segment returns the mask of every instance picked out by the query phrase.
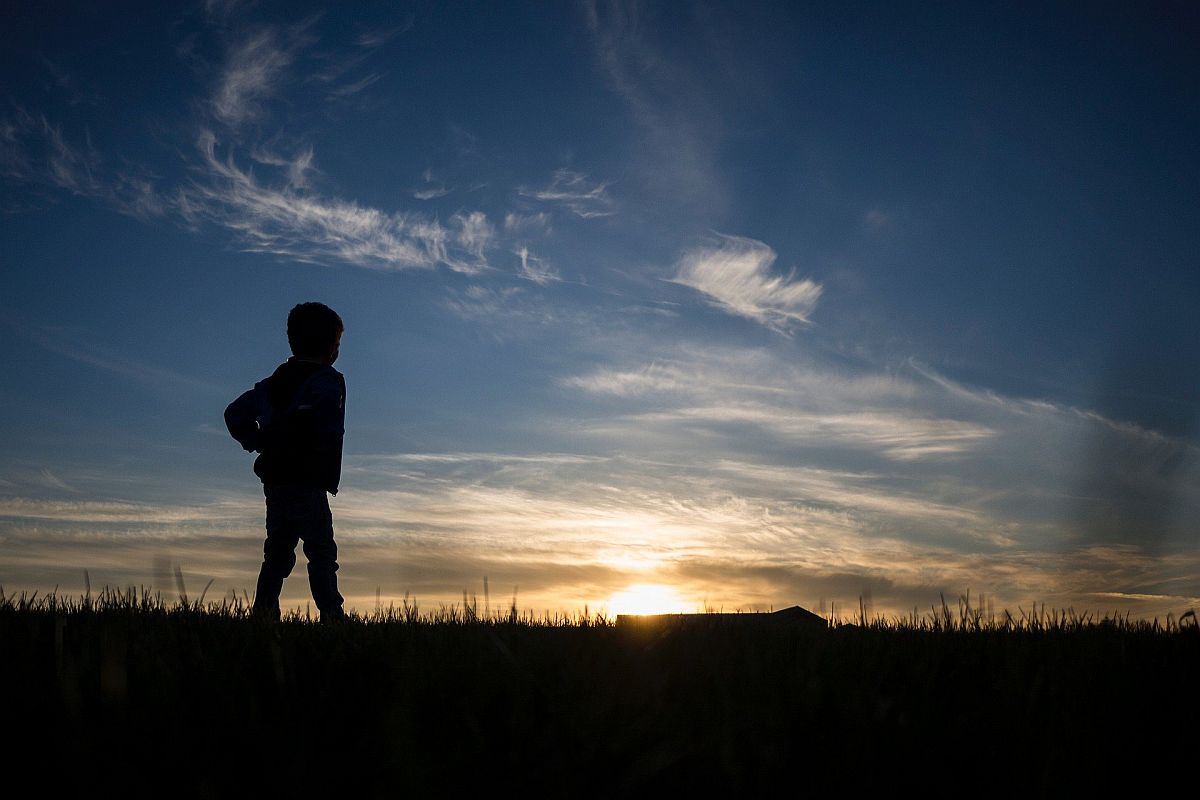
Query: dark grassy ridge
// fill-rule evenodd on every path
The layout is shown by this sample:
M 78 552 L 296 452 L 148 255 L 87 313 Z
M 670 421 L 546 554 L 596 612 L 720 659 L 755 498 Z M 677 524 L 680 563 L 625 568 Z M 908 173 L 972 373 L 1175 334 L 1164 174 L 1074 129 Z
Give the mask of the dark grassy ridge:
M 108 594 L 98 602 L 0 601 L 0 652 L 6 784 L 24 774 L 53 796 L 66 789 L 194 796 L 303 793 L 331 786 L 350 796 L 453 795 L 514 787 L 532 796 L 622 796 L 665 793 L 763 795 L 782 787 L 792 795 L 916 787 L 924 796 L 997 795 L 1016 785 L 1042 795 L 1189 773 L 1200 717 L 1195 685 L 1200 649 L 1196 627 L 1038 615 L 998 624 L 969 614 L 812 631 L 786 626 L 720 624 L 644 631 L 619 628 L 596 619 L 480 621 L 468 608 L 422 617 L 409 609 L 330 628 L 294 617 L 277 625 L 255 622 L 238 606 L 165 605 L 152 597 Z

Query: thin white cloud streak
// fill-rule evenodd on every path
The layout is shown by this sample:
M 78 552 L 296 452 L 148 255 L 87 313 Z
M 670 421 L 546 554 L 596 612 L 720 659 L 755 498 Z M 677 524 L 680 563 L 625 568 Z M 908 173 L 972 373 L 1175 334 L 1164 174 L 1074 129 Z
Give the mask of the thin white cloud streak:
M 454 239 L 456 244 L 464 250 L 473 258 L 474 267 L 466 264 L 455 264 L 442 259 L 443 262 L 462 272 L 473 272 L 487 265 L 484 252 L 492 243 L 497 232 L 484 213 L 477 211 L 472 212 L 455 214 L 451 219 L 452 225 L 456 230 Z
M 752 487 L 767 497 L 784 495 L 802 503 L 820 505 L 843 513 L 876 515 L 881 521 L 902 518 L 929 523 L 962 525 L 981 527 L 990 524 L 987 516 L 980 511 L 918 493 L 901 491 L 898 486 L 889 486 L 892 476 L 885 473 L 860 473 L 812 468 L 757 464 L 721 459 L 713 465 L 714 471 L 727 477 L 744 491 Z
M 599 217 L 609 216 L 615 213 L 613 201 L 607 190 L 609 182 L 593 182 L 586 174 L 568 169 L 562 168 L 556 170 L 550 183 L 542 188 L 521 187 L 517 192 L 520 196 L 546 203 L 562 206 L 577 216 L 585 219 Z
M 201 161 L 192 180 L 169 191 L 159 190 L 151 179 L 132 172 L 106 172 L 98 153 L 71 145 L 58 127 L 41 117 L 22 112 L 0 124 L 0 174 L 14 180 L 47 186 L 98 201 L 120 212 L 143 220 L 171 215 L 193 228 L 204 222 L 233 232 L 244 249 L 314 263 L 342 263 L 372 269 L 430 268 L 441 265 L 458 272 L 476 274 L 489 269 L 487 252 L 496 247 L 497 229 L 480 210 L 454 213 L 445 223 L 417 213 L 388 213 L 349 201 L 321 196 L 310 190 L 311 176 L 316 170 L 312 146 L 304 144 L 290 159 L 259 146 L 249 153 L 253 161 L 279 169 L 283 179 L 278 185 L 268 184 L 237 164 L 232 146 L 224 157 L 217 156 L 217 136 L 211 129 L 201 129 L 196 139 Z
M 1188 515 L 1200 511 L 1200 453 L 1194 445 L 1084 410 L 1038 401 L 1020 401 L 968 390 L 925 369 L 905 376 L 844 373 L 801 360 L 783 359 L 767 350 L 710 349 L 694 352 L 682 350 L 642 364 L 607 367 L 560 379 L 560 387 L 589 396 L 601 409 L 570 428 L 589 432 L 592 441 L 633 454 L 653 452 L 706 465 L 716 460 L 801 464 L 844 472 L 879 470 L 888 480 L 873 491 L 921 481 L 932 502 L 954 505 L 995 520 L 994 541 L 1016 537 L 1036 547 L 1057 548 L 1098 539 L 1165 544 L 1195 535 Z M 1142 508 L 1158 509 L 1147 517 Z
M 195 135 L 200 161 L 191 180 L 170 190 L 160 190 L 150 178 L 131 171 L 106 173 L 95 150 L 71 145 L 58 127 L 21 109 L 0 124 L 0 174 L 22 182 L 37 183 L 97 200 L 142 219 L 171 215 L 194 227 L 206 222 L 234 233 L 243 249 L 314 263 L 342 263 L 374 269 L 431 268 L 438 265 L 473 275 L 488 269 L 487 251 L 494 248 L 496 228 L 481 211 L 466 210 L 453 214 L 445 223 L 416 213 L 389 213 L 350 201 L 323 196 L 311 190 L 316 158 L 311 144 L 299 145 L 289 158 L 258 144 L 249 149 L 249 158 L 279 170 L 283 179 L 273 184 L 237 164 L 238 131 L 244 124 L 265 119 L 268 100 L 277 92 L 298 52 L 312 41 L 305 31 L 311 21 L 284 28 L 262 28 L 233 44 L 206 105 L 212 120 L 229 132 L 225 154 L 217 155 L 218 135 L 205 123 Z M 380 37 L 369 36 L 361 47 L 376 47 L 397 33 L 399 29 Z
M 445 469 L 454 469 L 462 462 L 410 462 L 397 474 L 401 488 L 349 492 L 339 513 L 344 525 L 388 537 L 389 531 L 404 530 L 405 536 L 443 541 L 457 549 L 491 551 L 560 564 L 601 563 L 640 573 L 688 560 L 801 563 L 814 570 L 833 570 L 851 565 L 881 567 L 876 554 L 909 547 L 903 542 L 879 536 L 864 539 L 854 516 L 864 509 L 840 504 L 855 502 L 855 495 L 838 490 L 842 475 L 811 472 L 786 500 L 763 492 L 730 492 L 726 482 L 691 473 L 686 467 L 627 460 L 566 460 L 554 453 L 547 458 L 474 463 L 477 471 L 448 481 Z M 958 510 L 898 495 L 888 501 L 876 491 L 870 514 L 904 513 L 930 524 L 959 524 L 975 517 Z M 739 465 L 725 464 L 724 468 L 735 472 Z
M 174 198 L 176 209 L 188 222 L 204 221 L 233 231 L 245 249 L 316 263 L 340 262 L 373 269 L 429 268 L 440 264 L 459 272 L 475 274 L 487 268 L 486 254 L 496 231 L 483 213 L 475 211 L 458 212 L 446 224 L 417 214 L 388 213 L 347 200 L 324 197 L 306 189 L 314 158 L 312 145 L 301 148 L 296 156 L 279 164 L 288 177 L 284 186 L 270 186 L 236 164 L 234 136 L 224 157 L 217 157 L 217 134 L 202 126 L 196 136 L 202 162 L 201 176 L 179 189 Z M 312 42 L 305 32 L 311 20 L 286 29 L 264 28 L 232 47 L 211 103 L 214 119 L 235 131 L 242 123 L 264 117 L 266 100 L 277 90 L 297 52 Z M 359 43 L 361 50 L 374 49 L 401 31 L 397 29 L 387 34 L 370 35 Z M 366 56 L 360 52 L 322 79 L 331 83 Z M 333 92 L 358 92 L 375 79 L 369 76 Z
M 43 55 L 39 55 L 38 59 L 46 69 L 55 85 L 66 97 L 69 104 L 75 106 L 82 104 L 97 105 L 104 99 L 101 95 L 94 91 L 81 87 L 77 78 L 67 67 L 65 63 L 56 61 Z
M 722 209 L 729 203 L 716 162 L 722 131 L 731 110 L 719 106 L 721 90 L 714 80 L 726 71 L 721 69 L 704 77 L 696 71 L 698 64 L 670 57 L 657 39 L 653 9 L 634 2 L 588 2 L 583 5 L 585 23 L 591 36 L 597 68 L 614 92 L 628 104 L 633 121 L 647 134 L 636 172 L 642 180 L 647 181 L 661 198 L 671 203 Z M 681 6 L 666 13 L 667 25 L 675 28 L 690 10 Z M 747 91 L 745 81 L 739 83 L 737 91 Z M 711 56 L 706 48 L 701 48 L 707 57 Z
M 786 277 L 772 274 L 771 268 L 777 257 L 775 251 L 762 242 L 747 238 L 721 235 L 714 246 L 699 247 L 685 253 L 678 263 L 674 282 L 693 288 L 707 295 L 715 305 L 730 313 L 753 320 L 777 332 L 786 333 L 792 325 L 808 323 L 822 291 L 822 286 L 809 279 L 796 279 L 794 272 Z
M 449 194 L 452 190 L 441 182 L 435 179 L 432 168 L 427 168 L 422 176 L 422 180 L 423 184 L 422 188 L 414 189 L 410 192 L 414 198 L 420 200 L 428 200 L 440 198 Z
M 424 453 L 394 453 L 360 456 L 358 460 L 365 463 L 355 468 L 370 469 L 372 464 L 394 462 L 432 463 L 447 464 L 521 464 L 528 463 L 548 465 L 577 464 L 590 464 L 608 461 L 609 457 L 584 455 L 569 453 L 549 453 L 519 454 L 483 451 L 474 452 Z
M 286 189 L 301 190 L 311 188 L 313 175 L 318 172 L 315 163 L 315 148 L 310 144 L 299 146 L 293 156 L 289 157 L 277 152 L 269 145 L 257 145 L 251 148 L 248 156 L 257 163 L 279 168 L 286 177 Z
M 401 24 L 388 28 L 365 32 L 356 37 L 355 44 L 360 48 L 371 50 L 381 47 L 412 28 L 416 18 L 411 16 Z
M 320 263 L 335 261 L 376 269 L 430 268 L 440 263 L 458 272 L 477 273 L 487 268 L 485 250 L 490 246 L 496 230 L 480 211 L 452 215 L 448 225 L 416 214 L 390 214 L 349 201 L 325 198 L 286 187 L 278 188 L 265 185 L 237 165 L 231 154 L 221 159 L 216 152 L 217 138 L 210 130 L 200 133 L 197 144 L 202 156 L 206 174 L 180 190 L 175 199 L 184 218 L 216 224 L 237 233 L 246 249 Z M 311 153 L 305 151 L 301 157 L 311 160 Z
M 0 323 L 9 328 L 13 334 L 27 339 L 43 349 L 86 365 L 108 372 L 130 378 L 159 389 L 177 389 L 182 387 L 192 391 L 199 390 L 210 394 L 224 391 L 221 387 L 193 376 L 144 363 L 113 352 L 80 335 L 74 335 L 61 330 L 57 330 L 0 312 Z
M 219 501 L 201 506 L 171 506 L 119 501 L 73 501 L 51 500 L 17 497 L 0 497 L 0 517 L 31 521 L 117 525 L 132 525 L 151 524 L 163 526 L 188 523 L 192 524 L 211 525 L 223 522 L 238 522 L 246 519 L 245 506 L 233 501 Z
M 209 101 L 213 116 L 221 123 L 234 131 L 247 123 L 260 120 L 266 115 L 265 106 L 268 99 L 277 92 L 280 84 L 300 50 L 313 40 L 303 32 L 311 20 L 286 29 L 262 28 L 248 35 L 229 47 L 224 65 Z
M 119 212 L 145 221 L 166 214 L 169 206 L 156 190 L 151 178 L 135 169 L 107 170 L 99 154 L 88 141 L 81 145 L 70 141 L 59 126 L 40 114 L 35 115 L 17 106 L 10 117 L 0 120 L 0 175 L 12 180 L 67 192 L 73 195 L 99 201 Z
M 690 380 L 679 365 L 671 364 L 650 363 L 637 369 L 629 370 L 618 370 L 603 368 L 586 375 L 567 377 L 560 382 L 563 386 L 581 389 L 590 393 L 610 395 L 618 397 L 636 397 L 674 391 L 686 387 Z
M 69 146 L 64 139 L 60 129 L 50 125 L 44 117 L 41 120 L 42 131 L 49 146 L 46 164 L 51 182 L 61 188 L 76 194 L 91 195 L 101 191 L 93 172 L 98 158 L 93 150 L 78 151 Z
M 358 93 L 375 83 L 383 77 L 380 73 L 372 73 L 356 81 L 339 87 L 331 91 L 331 95 L 335 97 L 347 97 Z
M 503 228 L 506 234 L 519 236 L 526 235 L 534 235 L 543 236 L 549 233 L 551 229 L 549 215 L 544 212 L 539 212 L 531 214 L 508 212 L 505 216 Z
M 1118 434 L 1132 436 L 1154 444 L 1170 443 L 1173 439 L 1161 433 L 1130 422 L 1114 420 L 1096 412 L 1039 399 L 1005 397 L 991 390 L 970 388 L 932 370 L 915 359 L 909 359 L 908 364 L 915 372 L 955 396 L 973 403 L 998 408 L 1013 414 L 1030 415 L 1053 413 L 1073 416 L 1082 422 L 1099 424 Z
M 353 491 L 342 517 L 358 525 L 384 530 L 394 527 L 450 537 L 463 546 L 492 547 L 520 536 L 523 547 L 558 550 L 565 560 L 594 559 L 644 563 L 688 557 L 716 559 L 799 559 L 813 567 L 833 568 L 852 550 L 855 562 L 869 562 L 872 543 L 862 538 L 861 523 L 869 518 L 904 517 L 929 526 L 986 525 L 986 517 L 974 511 L 887 489 L 880 476 L 811 469 L 771 468 L 731 461 L 718 462 L 713 470 L 639 459 L 578 457 L 550 454 L 523 457 L 447 454 L 444 458 L 396 457 L 393 471 L 403 488 Z M 370 461 L 376 476 L 389 473 L 386 462 Z
M 247 123 L 266 120 L 269 101 L 286 81 L 298 53 L 313 41 L 306 32 L 311 20 L 285 28 L 261 28 L 232 44 L 211 94 L 201 106 L 208 119 L 200 121 L 195 136 L 199 162 L 193 166 L 191 179 L 171 188 L 160 187 L 155 177 L 132 170 L 105 170 L 99 154 L 91 147 L 72 146 L 59 127 L 20 108 L 0 123 L 0 176 L 82 195 L 141 219 L 169 216 L 194 229 L 206 224 L 231 232 L 242 249 L 317 264 L 341 263 L 372 269 L 428 269 L 440 265 L 461 273 L 476 274 L 489 270 L 488 253 L 497 248 L 498 230 L 482 211 L 466 209 L 456 212 L 444 221 L 418 213 L 385 211 L 314 191 L 316 153 L 311 144 L 296 144 L 290 157 L 280 154 L 273 145 L 257 142 L 244 150 L 239 129 Z M 379 34 L 364 34 L 359 50 L 374 49 L 404 30 L 404 26 Z M 274 168 L 264 177 L 239 164 L 239 151 L 255 162 Z M 533 263 L 520 277 L 548 280 L 552 272 Z M 607 200 L 601 187 L 579 203 L 604 204 Z
M 99 158 L 92 149 L 77 148 L 68 144 L 59 126 L 54 125 L 43 115 L 35 115 L 18 106 L 11 116 L 0 122 L 0 174 L 18 181 L 40 183 L 78 195 L 93 196 L 102 191 L 93 174 L 98 166 Z
M 779 399 L 784 398 L 798 406 L 819 407 L 838 411 L 867 404 L 906 404 L 915 400 L 921 392 L 919 385 L 901 376 L 891 374 L 853 373 L 823 368 L 808 360 L 784 361 L 767 349 L 682 346 L 648 363 L 627 367 L 600 367 L 589 373 L 560 379 L 560 385 L 599 394 L 631 399 L 683 393 L 693 405 L 699 397 L 714 402 Z
M 572 313 L 547 301 L 543 295 L 516 286 L 494 287 L 475 285 L 462 290 L 449 290 L 442 304 L 446 309 L 463 320 L 485 324 L 481 331 L 497 341 L 507 341 L 543 335 L 546 327 L 570 324 L 572 331 L 593 320 L 587 313 Z
M 601 369 L 589 374 L 565 378 L 560 385 L 598 395 L 652 403 L 657 409 L 622 414 L 594 423 L 593 434 L 602 435 L 624 429 L 658 430 L 669 436 L 700 425 L 713 432 L 733 426 L 751 426 L 776 442 L 808 447 L 833 446 L 864 449 L 902 462 L 967 453 L 995 433 L 987 426 L 962 420 L 938 418 L 907 405 L 917 390 L 911 383 L 883 376 L 855 378 L 810 370 L 761 370 L 764 354 L 744 352 L 741 370 L 728 363 L 726 354 L 716 353 L 706 360 L 654 362 L 634 370 Z M 862 408 L 886 403 L 899 408 Z
M 521 266 L 519 276 L 540 285 L 544 285 L 562 279 L 555 268 L 543 259 L 532 254 L 527 247 L 522 246 L 513 252 L 519 258 Z
M 350 77 L 373 56 L 374 52 L 411 28 L 414 19 L 410 18 L 406 23 L 391 28 L 365 32 L 356 37 L 349 51 L 315 52 L 312 57 L 323 64 L 320 69 L 306 78 L 306 82 L 329 87 L 326 96 L 328 100 L 343 100 L 357 95 L 380 80 L 385 73 L 378 71 L 369 72 L 356 78 Z
M 631 349 L 628 357 L 633 363 L 599 367 L 587 373 L 560 378 L 559 384 L 565 388 L 582 390 L 597 396 L 629 401 L 632 410 L 650 406 L 655 410 L 731 405 L 741 405 L 777 408 L 781 414 L 800 413 L 842 414 L 854 411 L 912 409 L 924 400 L 920 384 L 901 375 L 867 373 L 830 369 L 804 357 L 784 358 L 770 349 L 688 345 L 665 349 L 658 346 L 659 355 L 646 363 L 637 363 L 638 353 L 655 353 L 654 346 Z
M 72 486 L 65 481 L 49 469 L 43 467 L 37 475 L 32 478 L 32 483 L 48 489 L 73 493 L 79 493 L 80 490 Z
M 525 603 L 550 608 L 598 603 L 631 583 L 664 581 L 678 586 L 686 597 L 731 607 L 801 602 L 812 606 L 820 596 L 848 603 L 863 589 L 874 591 L 877 610 L 895 613 L 936 601 L 938 592 L 984 591 L 1011 609 L 1032 599 L 1080 607 L 1100 593 L 1116 607 L 1156 611 L 1195 593 L 1200 557 L 1189 550 L 1152 557 L 1132 545 L 1089 545 L 1058 553 L 1004 536 L 1003 520 L 960 503 L 935 501 L 917 484 L 902 492 L 883 474 L 775 466 L 725 460 L 706 470 L 696 465 L 554 453 L 450 453 L 383 454 L 349 461 L 350 476 L 364 469 L 380 488 L 360 488 L 351 481 L 334 502 L 346 595 L 369 604 L 376 585 L 390 598 L 417 589 L 427 601 L 453 601 L 464 587 L 489 574 L 494 588 L 520 582 Z M 215 575 L 233 586 L 252 586 L 261 535 L 261 500 L 248 495 L 195 507 L 113 502 L 0 500 L 1 574 L 45 575 L 43 580 L 78 579 L 61 569 L 104 568 L 116 582 L 148 569 L 150 557 L 167 552 L 200 580 Z M 895 520 L 946 532 L 942 542 L 913 540 Z M 304 581 L 289 581 L 289 602 L 304 602 Z
M 995 432 L 985 427 L 959 421 L 923 417 L 913 414 L 869 412 L 817 414 L 762 405 L 742 404 L 683 408 L 632 415 L 627 419 L 633 424 L 705 422 L 714 425 L 749 424 L 784 441 L 811 446 L 826 443 L 859 446 L 875 450 L 892 459 L 903 461 L 960 454 L 971 450 L 979 441 L 993 436 Z

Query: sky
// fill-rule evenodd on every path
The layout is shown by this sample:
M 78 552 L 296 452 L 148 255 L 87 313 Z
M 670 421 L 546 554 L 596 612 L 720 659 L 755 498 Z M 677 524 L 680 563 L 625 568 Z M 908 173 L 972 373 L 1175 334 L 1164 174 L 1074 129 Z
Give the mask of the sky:
M 1200 11 L 1190 4 L 738 3 L 212 3 L 15 3 L 0 13 L 0 273 L 0 584 L 8 594 L 119 586 L 144 586 L 174 597 L 178 567 L 193 598 L 207 583 L 209 600 L 252 591 L 261 557 L 263 501 L 249 458 L 224 431 L 223 407 L 286 358 L 285 315 L 297 302 L 324 301 L 346 321 L 338 368 L 347 378 L 343 489 L 331 500 L 347 604 L 364 611 L 408 596 L 430 610 L 474 594 L 479 602 L 538 611 L 844 610 L 904 615 L 964 596 L 1016 612 L 1034 605 L 1147 617 L 1181 613 L 1200 602 L 1200 344 L 1193 314 L 1200 296 Z M 309 599 L 302 565 L 284 587 L 285 605 Z

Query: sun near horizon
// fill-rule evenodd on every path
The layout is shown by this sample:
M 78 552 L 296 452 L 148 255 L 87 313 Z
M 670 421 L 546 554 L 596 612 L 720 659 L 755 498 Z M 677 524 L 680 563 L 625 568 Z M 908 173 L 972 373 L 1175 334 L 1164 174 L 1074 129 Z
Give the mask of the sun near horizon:
M 673 587 L 663 584 L 641 583 L 632 585 L 611 595 L 605 607 L 611 616 L 626 615 L 646 615 L 684 613 L 688 610 L 688 603 Z

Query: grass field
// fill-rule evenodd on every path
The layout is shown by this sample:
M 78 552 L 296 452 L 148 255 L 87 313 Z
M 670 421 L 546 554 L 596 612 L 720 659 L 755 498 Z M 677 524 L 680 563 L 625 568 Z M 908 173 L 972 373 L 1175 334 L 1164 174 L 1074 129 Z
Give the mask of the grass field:
M 512 611 L 485 620 L 470 604 L 424 613 L 408 604 L 333 628 L 293 615 L 277 625 L 251 620 L 243 604 L 166 603 L 146 593 L 109 591 L 94 599 L 7 597 L 0 601 L 0 658 L 7 786 L 23 774 L 51 796 L 67 791 L 190 796 L 296 795 L 336 789 L 338 796 L 456 796 L 516 789 L 529 796 L 768 795 L 850 796 L 912 788 L 926 796 L 1081 793 L 1135 779 L 1144 786 L 1182 775 L 1190 783 L 1200 715 L 1196 686 L 1200 647 L 1194 617 L 1153 623 L 1046 612 L 985 615 L 963 603 L 904 620 L 860 620 L 825 630 L 735 621 L 693 626 L 620 627 L 603 618 L 535 618 Z

